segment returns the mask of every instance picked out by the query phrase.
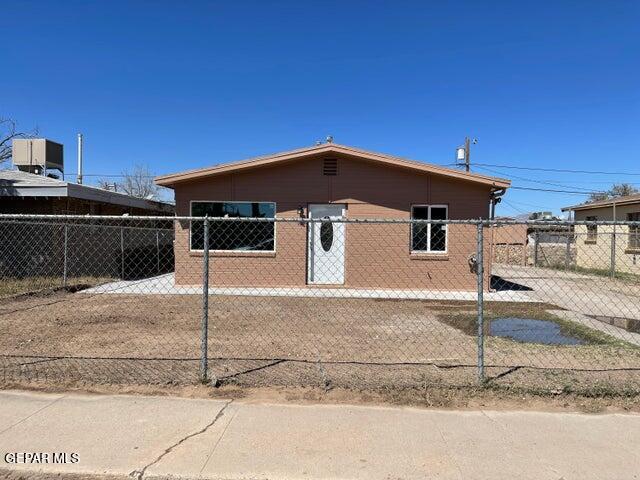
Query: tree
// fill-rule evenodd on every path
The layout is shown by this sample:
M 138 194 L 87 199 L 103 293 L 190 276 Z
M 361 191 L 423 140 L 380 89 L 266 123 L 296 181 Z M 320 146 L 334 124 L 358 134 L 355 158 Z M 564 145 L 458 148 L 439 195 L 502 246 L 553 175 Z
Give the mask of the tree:
M 588 199 L 587 203 L 603 200 L 640 193 L 640 189 L 636 188 L 632 184 L 624 183 L 612 185 L 611 189 L 601 192 L 592 193 Z
M 37 129 L 31 132 L 19 131 L 17 127 L 17 123 L 11 119 L 0 117 L 0 165 L 12 159 L 12 140 L 18 138 L 30 138 L 37 134 Z
M 616 197 L 632 195 L 640 192 L 640 190 L 632 185 L 627 183 L 622 183 L 620 184 L 614 184 L 611 189 L 610 192 L 611 197 Z
M 590 194 L 590 195 L 585 203 L 590 203 L 598 201 L 605 200 L 609 198 L 609 194 L 607 190 L 602 192 L 597 192 Z
M 127 194 L 136 197 L 148 199 L 157 199 L 159 193 L 158 188 L 153 181 L 153 176 L 147 166 L 136 164 L 132 171 L 127 171 L 123 172 L 123 182 L 117 187 L 121 187 L 122 191 Z

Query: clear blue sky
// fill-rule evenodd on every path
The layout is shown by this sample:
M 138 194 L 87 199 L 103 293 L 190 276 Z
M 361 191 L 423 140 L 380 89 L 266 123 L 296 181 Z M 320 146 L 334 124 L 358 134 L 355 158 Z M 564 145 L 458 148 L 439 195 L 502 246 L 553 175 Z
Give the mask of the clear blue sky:
M 471 2 L 347 1 L 316 1 L 135 2 L 119 1 L 9 2 L 0 18 L 3 74 L 0 79 L 0 115 L 16 118 L 24 129 L 37 126 L 43 136 L 65 143 L 67 172 L 75 172 L 75 133 L 82 131 L 86 140 L 85 174 L 116 174 L 138 161 L 160 174 L 304 146 L 332 134 L 337 142 L 438 164 L 452 163 L 455 148 L 467 134 L 480 140 L 472 152 L 472 162 L 558 168 L 640 172 L 638 140 L 640 86 L 640 3 L 636 1 Z M 560 188 L 530 181 L 546 181 L 583 189 L 605 189 L 613 180 L 640 183 L 640 176 L 604 176 L 494 169 L 497 174 L 513 178 L 515 186 Z M 508 193 L 498 213 L 551 209 L 581 201 L 583 196 L 514 190 Z

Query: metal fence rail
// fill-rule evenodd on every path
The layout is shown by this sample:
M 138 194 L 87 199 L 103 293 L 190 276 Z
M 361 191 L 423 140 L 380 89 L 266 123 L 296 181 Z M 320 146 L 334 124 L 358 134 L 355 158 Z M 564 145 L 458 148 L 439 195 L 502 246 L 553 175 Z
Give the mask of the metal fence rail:
M 112 384 L 188 384 L 198 382 L 360 388 L 417 389 L 429 386 L 472 386 L 482 383 L 548 391 L 593 391 L 640 392 L 640 255 L 637 222 L 502 222 L 482 220 L 419 221 L 402 219 L 286 218 L 121 217 L 0 215 L 0 380 L 6 384 L 22 382 Z

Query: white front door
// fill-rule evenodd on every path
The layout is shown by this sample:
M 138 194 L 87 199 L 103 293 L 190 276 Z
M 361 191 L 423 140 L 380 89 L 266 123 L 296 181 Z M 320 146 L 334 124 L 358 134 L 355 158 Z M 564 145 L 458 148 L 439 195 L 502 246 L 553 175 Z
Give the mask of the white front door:
M 346 209 L 344 204 L 311 204 L 309 208 L 309 218 L 317 220 L 308 224 L 308 284 L 344 284 L 345 223 L 333 221 L 344 218 Z

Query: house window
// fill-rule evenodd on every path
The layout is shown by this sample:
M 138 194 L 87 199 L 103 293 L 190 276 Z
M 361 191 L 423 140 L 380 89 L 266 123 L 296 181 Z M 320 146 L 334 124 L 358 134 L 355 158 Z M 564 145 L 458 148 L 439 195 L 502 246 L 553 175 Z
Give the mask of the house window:
M 437 220 L 446 220 L 448 217 L 448 207 L 444 205 L 414 205 L 411 211 L 411 218 L 415 220 L 428 220 L 430 223 L 412 223 L 411 228 L 411 250 L 415 252 L 421 252 L 444 253 L 447 251 L 447 228 L 446 224 L 435 222 Z
M 598 234 L 597 229 L 597 225 L 593 224 L 594 225 L 587 225 L 587 229 L 586 242 L 592 243 L 596 243 Z M 585 220 L 588 221 L 597 221 L 597 216 L 586 216 Z
M 629 225 L 629 235 L 628 248 L 635 250 L 640 250 L 640 225 Z M 640 222 L 640 212 L 632 212 L 627 214 L 627 221 Z
M 209 242 L 210 250 L 231 251 L 275 251 L 275 222 L 242 222 L 218 220 L 211 220 L 209 224 Z M 275 203 L 269 202 L 209 202 L 193 201 L 191 205 L 191 216 L 203 217 L 254 218 L 275 218 Z M 191 221 L 191 250 L 204 250 L 204 223 L 200 221 Z

